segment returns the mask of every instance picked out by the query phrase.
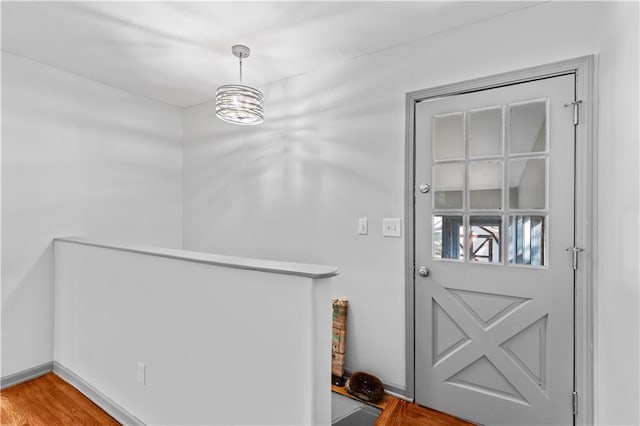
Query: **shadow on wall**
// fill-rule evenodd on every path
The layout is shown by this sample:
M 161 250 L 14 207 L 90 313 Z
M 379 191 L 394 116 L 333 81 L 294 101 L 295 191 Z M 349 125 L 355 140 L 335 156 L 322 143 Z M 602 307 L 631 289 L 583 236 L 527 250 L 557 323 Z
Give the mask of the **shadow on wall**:
M 404 286 L 403 239 L 382 237 L 382 217 L 402 217 L 404 206 L 405 108 L 406 83 L 399 81 L 398 76 L 410 73 L 404 49 L 386 55 L 370 55 L 276 82 L 265 87 L 265 123 L 255 127 L 237 126 L 216 119 L 213 102 L 190 108 L 184 111 L 184 249 L 241 256 L 337 265 L 342 273 L 334 280 L 333 296 L 347 298 L 351 301 L 347 367 L 366 370 L 400 388 L 404 387 L 402 350 L 404 343 Z M 362 237 L 356 233 L 358 217 L 369 217 L 370 234 Z
M 361 76 L 353 65 L 343 65 L 280 81 L 265 87 L 265 123 L 254 127 L 232 125 L 216 120 L 213 102 L 197 107 L 197 130 L 186 138 L 185 154 L 190 170 L 184 195 L 189 212 L 204 221 L 206 215 L 220 223 L 233 222 L 246 212 L 272 218 L 272 224 L 286 223 L 290 226 L 300 225 L 308 237 L 312 237 L 315 229 L 331 233 L 329 221 L 355 217 L 370 204 L 392 207 L 396 211 L 402 209 L 404 169 L 404 92 L 379 86 L 380 81 L 389 81 L 396 72 L 393 65 L 371 67 L 371 72 Z M 306 243 L 302 237 L 298 241 L 286 240 L 293 246 Z M 237 238 L 249 238 L 239 230 Z M 315 260 L 295 258 L 298 262 Z M 290 254 L 299 254 L 300 250 L 292 250 Z M 290 217 L 280 223 L 281 216 Z

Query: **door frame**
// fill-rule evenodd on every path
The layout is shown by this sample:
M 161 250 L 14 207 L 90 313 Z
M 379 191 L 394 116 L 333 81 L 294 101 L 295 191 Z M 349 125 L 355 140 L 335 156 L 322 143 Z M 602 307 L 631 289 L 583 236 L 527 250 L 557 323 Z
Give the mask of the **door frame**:
M 575 129 L 576 156 L 575 161 L 575 246 L 585 249 L 580 255 L 579 266 L 574 276 L 574 390 L 577 394 L 578 414 L 574 417 L 576 425 L 593 425 L 594 420 L 593 391 L 594 369 L 594 266 L 593 257 L 596 245 L 595 203 L 597 199 L 595 183 L 596 159 L 594 155 L 594 117 L 595 111 L 594 92 L 594 56 L 590 55 L 543 65 L 406 93 L 405 195 L 405 282 L 406 316 L 406 396 L 412 400 L 415 396 L 415 244 L 415 195 L 416 191 L 415 172 L 415 106 L 419 101 L 479 91 L 566 74 L 575 74 L 575 87 L 576 99 L 582 101 L 579 107 L 579 124 Z M 567 403 L 571 408 L 571 397 L 567 395 Z

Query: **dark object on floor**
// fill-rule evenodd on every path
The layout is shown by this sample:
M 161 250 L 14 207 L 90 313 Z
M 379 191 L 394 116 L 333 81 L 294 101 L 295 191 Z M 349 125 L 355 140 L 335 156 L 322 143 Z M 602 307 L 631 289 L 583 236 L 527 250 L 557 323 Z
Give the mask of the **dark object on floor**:
M 345 381 L 344 377 L 340 377 L 333 374 L 332 373 L 331 379 L 331 383 L 336 386 L 340 387 L 344 387 L 345 383 Z
M 382 382 L 376 377 L 367 373 L 361 372 L 354 372 L 349 378 L 346 383 L 345 388 L 350 394 L 364 401 L 374 403 L 380 401 L 384 395 L 384 388 Z

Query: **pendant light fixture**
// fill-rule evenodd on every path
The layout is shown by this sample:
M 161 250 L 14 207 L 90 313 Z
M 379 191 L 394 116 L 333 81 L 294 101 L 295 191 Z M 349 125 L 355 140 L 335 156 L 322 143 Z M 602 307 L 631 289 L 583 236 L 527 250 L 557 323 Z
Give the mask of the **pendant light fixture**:
M 243 45 L 234 45 L 232 48 L 233 55 L 239 58 L 240 84 L 233 84 L 220 86 L 217 90 L 216 95 L 216 116 L 222 120 L 230 123 L 244 125 L 255 125 L 263 122 L 263 94 L 258 90 L 249 86 L 242 85 L 242 60 L 249 57 L 250 49 Z

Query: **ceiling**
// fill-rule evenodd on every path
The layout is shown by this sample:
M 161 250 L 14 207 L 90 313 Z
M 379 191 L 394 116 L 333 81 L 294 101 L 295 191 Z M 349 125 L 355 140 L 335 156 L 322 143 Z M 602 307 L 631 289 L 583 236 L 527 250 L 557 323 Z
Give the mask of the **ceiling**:
M 238 82 L 238 63 L 229 50 L 233 44 L 247 44 L 252 50 L 251 57 L 244 62 L 244 83 L 257 86 L 310 71 L 329 63 L 345 60 L 427 37 L 434 34 L 531 6 L 533 2 L 293 2 L 17 2 L 2 1 L 2 50 L 38 61 L 84 77 L 176 106 L 190 106 L 213 99 L 218 85 Z

